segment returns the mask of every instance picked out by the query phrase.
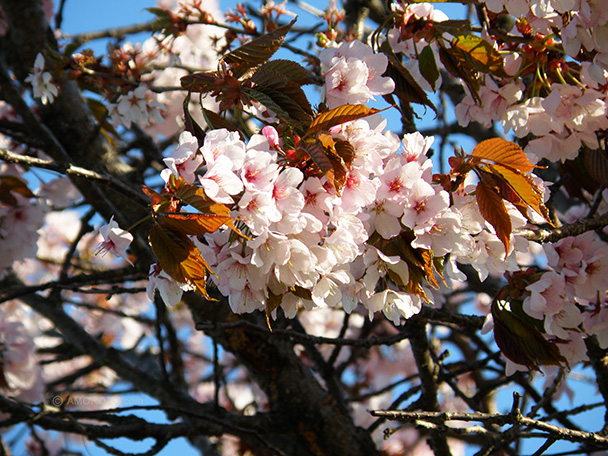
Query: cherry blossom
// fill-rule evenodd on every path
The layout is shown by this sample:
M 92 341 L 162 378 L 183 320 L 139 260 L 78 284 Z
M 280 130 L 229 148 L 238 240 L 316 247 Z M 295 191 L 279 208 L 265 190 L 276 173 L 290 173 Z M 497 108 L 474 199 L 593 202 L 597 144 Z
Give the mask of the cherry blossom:
M 26 78 L 26 82 L 32 83 L 33 95 L 36 98 L 40 98 L 41 102 L 46 105 L 47 104 L 52 103 L 58 94 L 58 88 L 52 81 L 52 76 L 50 72 L 44 71 L 45 65 L 45 57 L 40 53 L 38 53 L 34 63 L 33 73 Z
M 351 42 L 344 42 L 335 47 L 330 47 L 323 51 L 320 56 L 321 63 L 326 82 L 326 100 L 329 107 L 333 108 L 343 104 L 351 104 L 366 103 L 376 95 L 382 95 L 392 92 L 394 84 L 390 78 L 381 76 L 386 69 L 388 61 L 386 56 L 382 54 L 374 54 L 371 47 L 356 40 Z
M 117 125 L 122 125 L 128 128 L 133 123 L 143 126 L 162 123 L 164 120 L 162 113 L 164 106 L 156 100 L 155 95 L 144 86 L 141 85 L 124 95 L 120 95 L 117 100 L 116 104 L 110 104 L 108 109 L 113 122 Z
M 126 250 L 133 240 L 133 236 L 129 232 L 122 230 L 114 220 L 112 216 L 108 224 L 104 225 L 99 228 L 99 232 L 103 238 L 103 240 L 97 248 L 96 253 L 104 255 L 108 252 L 114 255 L 122 258 L 130 264 L 133 265 L 133 264 L 127 255 Z
M 173 306 L 177 305 L 181 300 L 184 291 L 193 291 L 194 287 L 188 284 L 179 283 L 174 280 L 156 264 L 150 266 L 148 285 L 146 287 L 146 294 L 150 300 L 154 300 L 154 293 L 157 289 L 163 301 L 166 305 Z
M 169 174 L 179 177 L 183 177 L 186 182 L 192 184 L 195 179 L 195 173 L 203 162 L 203 157 L 198 152 L 198 143 L 196 138 L 194 138 L 190 132 L 185 131 L 180 134 L 178 147 L 172 152 L 170 157 L 163 159 L 169 170 L 161 172 L 161 176 L 167 183 Z

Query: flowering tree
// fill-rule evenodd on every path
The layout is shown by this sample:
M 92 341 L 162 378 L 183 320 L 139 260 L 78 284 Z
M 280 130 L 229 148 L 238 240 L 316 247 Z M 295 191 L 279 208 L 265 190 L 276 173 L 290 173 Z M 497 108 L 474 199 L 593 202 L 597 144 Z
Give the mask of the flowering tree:
M 607 116 L 608 6 L 598 0 L 486 0 L 469 4 L 468 17 L 452 19 L 430 4 L 393 0 L 386 8 L 367 1 L 330 2 L 323 12 L 304 4 L 240 5 L 223 13 L 214 2 L 196 0 L 150 5 L 151 22 L 70 37 L 60 30 L 66 2 L 1 0 L 0 93 L 0 402 L 1 454 L 57 455 L 81 450 L 82 438 L 111 454 L 134 454 L 115 439 L 136 441 L 138 454 L 157 454 L 181 437 L 204 455 L 340 455 L 463 454 L 471 447 L 480 454 L 517 454 L 523 447 L 540 456 L 556 445 L 570 455 L 606 451 L 606 422 L 576 420 L 589 409 L 608 417 L 608 193 Z M 106 38 L 107 52 L 102 55 L 86 46 Z M 575 394 L 583 375 L 589 395 Z M 454 147 L 456 133 L 472 146 Z M 129 36 L 142 32 L 149 37 L 137 44 Z M 433 114 L 433 122 L 420 122 L 422 112 Z M 151 412 L 162 412 L 163 420 L 149 420 Z M 498 399 L 507 390 L 510 403 Z

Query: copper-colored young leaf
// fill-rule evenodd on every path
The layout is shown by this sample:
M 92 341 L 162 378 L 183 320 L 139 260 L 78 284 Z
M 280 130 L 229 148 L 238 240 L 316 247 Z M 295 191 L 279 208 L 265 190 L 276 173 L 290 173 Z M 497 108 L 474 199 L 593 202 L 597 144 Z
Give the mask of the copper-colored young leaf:
M 272 55 L 281 47 L 286 35 L 294 24 L 296 20 L 295 18 L 293 21 L 270 32 L 254 39 L 229 53 L 224 57 L 223 61 L 231 65 L 237 78 L 251 68 L 261 64 L 269 60 Z
M 459 35 L 454 38 L 452 42 L 452 48 L 461 51 L 461 55 L 465 56 L 467 61 L 478 71 L 485 73 L 490 73 L 494 75 L 502 77 L 506 76 L 504 69 L 504 61 L 502 55 L 487 41 L 476 35 Z
M 494 323 L 494 334 L 495 340 L 502 353 L 509 359 L 518 364 L 524 365 L 533 370 L 539 371 L 538 365 L 547 365 L 568 366 L 567 361 L 560 352 L 555 342 L 547 340 L 534 324 L 529 322 L 512 309 L 509 303 L 495 299 L 492 303 L 491 310 Z
M 5 175 L 0 177 L 0 193 L 5 193 L 12 192 L 21 195 L 26 198 L 35 198 L 36 196 L 29 188 L 25 180 L 17 176 Z
M 148 187 L 144 185 L 142 185 L 142 189 L 143 193 L 149 196 L 150 196 L 151 200 L 150 206 L 151 205 L 153 211 L 156 211 L 160 209 L 162 203 L 163 203 L 164 199 L 163 195 Z
M 189 205 L 197 209 L 199 212 L 204 213 L 210 212 L 210 208 L 218 204 L 206 196 L 204 189 L 198 186 L 186 183 L 181 177 L 176 179 L 174 184 L 168 187 L 173 197 L 181 201 L 185 205 Z M 222 212 L 215 211 L 216 214 Z
M 200 235 L 206 233 L 210 233 L 214 232 L 222 226 L 231 222 L 233 218 L 228 215 L 218 215 L 211 213 L 202 214 L 190 213 L 156 213 L 155 217 L 157 221 L 161 226 L 189 235 Z M 216 205 L 221 207 L 223 205 Z
M 423 90 L 415 79 L 408 70 L 404 67 L 400 57 L 397 56 L 391 48 L 388 39 L 380 46 L 380 51 L 388 57 L 388 66 L 383 76 L 391 77 L 395 84 L 395 88 L 392 94 L 385 95 L 384 97 L 390 104 L 394 104 L 393 94 L 400 100 L 400 110 L 405 111 L 409 115 L 413 114 L 411 103 L 419 104 L 430 107 L 438 115 L 437 109 L 428 97 L 427 93 Z
M 292 118 L 298 121 L 304 121 L 309 122 L 312 118 L 313 113 L 309 102 L 304 92 L 299 84 L 292 81 L 283 75 L 271 70 L 265 70 L 264 66 L 253 74 L 250 80 L 256 84 L 255 90 L 266 94 Z
M 4 360 L 0 358 L 0 388 L 2 388 L 7 391 L 11 389 L 11 387 L 8 383 L 8 381 L 5 374 L 5 367 Z
M 238 132 L 242 140 L 244 139 L 243 135 L 238 128 L 234 125 L 228 120 L 219 114 L 211 110 L 205 109 L 207 108 L 202 108 L 202 112 L 204 117 L 207 124 L 210 129 L 219 129 L 223 128 L 229 131 L 234 132 Z
M 476 102 L 481 103 L 481 100 L 479 96 L 480 83 L 476 76 L 476 71 L 474 70 L 461 51 L 456 48 L 449 49 L 449 50 L 442 46 L 439 49 L 439 54 L 440 60 L 448 72 L 454 76 L 463 80 L 469 89 Z
M 313 135 L 320 131 L 327 131 L 332 127 L 347 122 L 363 118 L 377 113 L 383 111 L 374 108 L 370 108 L 361 104 L 350 105 L 342 105 L 329 111 L 317 115 L 312 121 L 309 127 L 307 135 Z
M 328 149 L 336 151 L 335 150 L 335 141 L 332 136 L 328 133 L 324 132 L 321 132 L 317 134 L 317 140 L 320 142 L 324 149 Z
M 417 252 L 419 256 L 422 260 L 424 275 L 426 280 L 433 288 L 438 289 L 439 287 L 435 275 L 436 271 L 434 267 L 433 259 L 434 259 L 433 253 L 431 250 L 418 248 Z
M 218 73 L 214 71 L 209 71 L 205 72 L 199 72 L 183 76 L 180 80 L 181 87 L 190 92 L 208 92 L 213 90 L 213 86 L 215 81 L 219 78 Z
M 497 164 L 486 167 L 498 177 L 506 183 L 511 190 L 515 193 L 517 197 L 513 196 L 509 191 L 503 194 L 502 190 L 500 193 L 503 198 L 516 205 L 522 202 L 549 221 L 548 209 L 544 206 L 543 197 L 543 193 L 530 176 L 516 171 L 511 168 Z M 503 188 L 501 185 L 499 188 Z
M 316 142 L 314 143 L 303 142 L 300 147 L 310 158 L 318 170 L 324 175 L 333 170 L 333 166 L 326 153 L 323 148 L 319 146 Z
M 507 181 L 497 174 L 492 174 L 490 165 L 485 167 L 481 168 L 491 174 L 484 174 L 488 176 L 488 182 L 491 181 L 493 186 L 495 186 L 498 193 L 502 199 L 508 201 L 513 204 L 524 217 L 529 218 L 529 206 L 524 201 L 510 185 Z
M 408 293 L 419 296 L 423 299 L 428 302 L 429 300 L 426 294 L 422 285 L 424 281 L 425 277 L 424 271 L 419 268 L 413 268 L 409 267 L 409 281 L 405 288 Z
M 472 153 L 473 156 L 483 160 L 487 160 L 504 166 L 513 168 L 525 173 L 536 167 L 529 161 L 521 148 L 515 143 L 498 138 L 493 138 L 488 140 L 483 141 L 476 146 Z
M 96 120 L 101 123 L 102 128 L 102 132 L 113 140 L 120 137 L 119 133 L 117 132 L 115 128 L 110 121 L 110 119 L 107 114 L 108 114 L 108 108 L 106 104 L 97 99 L 87 97 L 86 102 Z
M 319 82 L 315 82 L 315 75 L 304 67 L 297 63 L 290 60 L 276 59 L 264 63 L 257 71 L 270 71 L 281 74 L 291 81 L 301 85 L 313 84 L 314 83 L 320 84 Z
M 333 186 L 338 196 L 340 196 L 343 188 L 347 181 L 348 175 L 348 169 L 345 165 L 342 159 L 334 152 L 332 153 L 328 153 L 328 157 L 333 167 L 332 171 L 329 172 L 325 175 Z
M 342 140 L 335 141 L 330 134 L 323 132 L 317 133 L 317 140 L 322 146 L 326 156 L 331 164 L 332 169 L 325 172 L 325 176 L 333 186 L 336 192 L 339 196 L 347 180 L 349 168 L 342 157 L 335 148 L 339 145 L 341 153 L 348 157 L 349 152 L 347 144 L 351 145 L 347 142 Z M 350 158 L 352 162 L 352 155 Z
M 584 152 L 584 160 L 585 166 L 588 172 L 597 182 L 603 186 L 608 186 L 608 159 L 603 150 L 590 150 L 586 149 Z
M 505 258 L 509 255 L 510 237 L 512 229 L 511 220 L 506 208 L 503 200 L 500 196 L 495 188 L 487 183 L 482 178 L 476 188 L 476 198 L 480 212 L 484 219 L 490 223 L 494 228 L 498 237 L 505 246 Z
M 191 240 L 185 234 L 173 231 L 162 227 L 158 224 L 154 224 L 150 232 L 149 241 L 159 265 L 168 275 L 178 282 L 194 285 L 199 293 L 208 298 L 206 290 L 206 281 L 208 273 L 210 270 L 209 266 L 201 256 L 199 251 Z
M 258 102 L 275 113 L 277 117 L 289 123 L 294 123 L 296 119 L 292 119 L 288 112 L 283 109 L 269 94 L 255 88 L 243 87 L 242 91 L 248 96 L 254 100 Z
M 183 104 L 184 120 L 184 126 L 185 130 L 191 133 L 197 140 L 199 146 L 200 148 L 204 144 L 205 132 L 191 115 L 189 111 L 190 93 L 185 97 Z
M 584 160 L 583 154 L 579 154 L 574 160 L 566 160 L 557 164 L 557 168 L 564 187 L 570 197 L 575 198 L 583 202 L 589 203 L 589 195 L 593 195 L 599 190 L 600 186 L 596 180 L 591 177 Z
M 399 256 L 407 264 L 409 273 L 409 282 L 404 286 L 408 293 L 415 294 L 428 301 L 423 286 L 424 281 L 431 286 L 437 288 L 438 286 L 436 274 L 443 280 L 443 275 L 435 266 L 435 259 L 432 250 L 412 247 L 412 243 L 416 237 L 413 231 L 409 230 L 404 232 L 399 236 L 392 238 L 390 242 L 384 245 L 382 249 L 383 253 L 390 256 Z M 395 283 L 399 284 L 403 281 L 398 276 L 398 274 L 388 274 Z
M 265 303 L 266 316 L 266 320 L 268 328 L 272 333 L 272 329 L 270 320 L 270 316 L 274 310 L 275 310 L 280 306 L 283 296 L 281 295 L 276 295 L 270 291 Z
M 300 104 L 303 110 L 312 115 L 312 109 L 306 96 L 302 89 L 300 84 L 291 80 L 284 75 L 267 67 L 267 65 L 264 65 L 254 73 L 249 80 L 255 83 L 258 90 L 271 89 L 283 93 L 292 98 L 294 102 Z
M 343 140 L 336 140 L 334 146 L 337 154 L 343 161 L 346 166 L 350 168 L 352 161 L 355 156 L 355 149 L 353 145 L 349 141 Z

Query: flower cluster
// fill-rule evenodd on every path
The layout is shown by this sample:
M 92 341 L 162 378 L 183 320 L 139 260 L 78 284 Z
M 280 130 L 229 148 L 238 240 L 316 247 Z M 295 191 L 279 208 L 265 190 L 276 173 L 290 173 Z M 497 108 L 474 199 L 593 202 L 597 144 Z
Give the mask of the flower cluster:
M 383 54 L 376 54 L 372 51 L 371 47 L 360 41 L 343 42 L 335 47 L 329 47 L 320 53 L 321 69 L 325 78 L 325 94 L 327 105 L 332 108 L 345 104 L 353 104 L 366 103 L 376 95 L 382 95 L 390 93 L 394 90 L 394 83 L 391 78 L 381 76 L 387 68 L 388 58 Z
M 489 128 L 494 122 L 502 124 L 506 133 L 512 130 L 516 137 L 522 138 L 533 135 L 525 151 L 538 160 L 545 158 L 554 161 L 574 160 L 582 145 L 594 150 L 599 147 L 596 132 L 608 128 L 605 91 L 600 89 L 607 83 L 608 56 L 603 37 L 608 26 L 608 10 L 595 1 L 537 1 L 493 0 L 486 3 L 490 16 L 489 27 L 499 28 L 499 16 L 508 13 L 515 17 L 517 26 L 512 32 L 520 40 L 520 44 L 506 43 L 503 36 L 493 35 L 491 29 L 483 34 L 487 44 L 500 53 L 504 71 L 500 73 L 488 73 L 481 75 L 480 84 L 466 84 L 466 96 L 454 109 L 459 124 L 466 126 L 473 120 Z M 387 35 L 394 51 L 403 53 L 409 60 L 405 66 L 426 90 L 436 90 L 441 83 L 440 74 L 432 87 L 428 81 L 428 71 L 422 76 L 418 60 L 423 49 L 429 46 L 433 51 L 434 65 L 442 69 L 438 46 L 449 47 L 452 38 L 449 33 L 438 31 L 434 24 L 448 19 L 429 4 L 403 5 L 397 4 L 393 7 L 399 19 Z M 580 59 L 582 51 L 592 57 Z M 567 12 L 568 20 L 562 20 Z
M 293 317 L 299 307 L 307 308 L 340 306 L 350 314 L 360 302 L 371 316 L 380 310 L 396 324 L 418 312 L 423 301 L 433 299 L 429 284 L 438 285 L 432 274 L 425 283 L 413 277 L 408 263 L 399 250 L 403 248 L 428 254 L 440 259 L 450 259 L 446 269 L 453 279 L 461 278 L 453 266 L 454 261 L 474 264 L 484 278 L 489 272 L 500 273 L 516 267 L 513 247 L 505 256 L 504 246 L 490 230 L 477 209 L 472 192 L 462 192 L 452 204 L 449 193 L 433 181 L 432 162 L 426 155 L 433 141 L 417 133 L 405 135 L 401 141 L 392 133 L 383 131 L 384 121 L 372 128 L 373 121 L 357 120 L 333 129 L 333 138 L 349 141 L 354 147 L 354 157 L 343 187 L 338 190 L 326 177 L 302 172 L 296 154 L 285 154 L 274 128 L 266 127 L 245 144 L 236 133 L 221 129 L 209 131 L 201 148 L 189 132 L 182 133 L 177 149 L 165 161 L 168 167 L 161 174 L 167 183 L 172 175 L 201 186 L 208 197 L 216 202 L 229 205 L 251 239 L 244 241 L 231 235 L 228 229 L 216 231 L 194 240 L 202 255 L 214 272 L 212 279 L 221 293 L 227 297 L 234 312 L 239 313 L 280 306 L 287 316 Z M 512 215 L 515 226 L 522 226 L 525 222 L 515 211 Z M 513 242 L 514 249 L 527 250 L 527 242 Z M 177 285 L 172 288 L 179 300 L 182 289 Z M 168 279 L 156 273 L 156 282 Z M 166 302 L 175 303 L 164 292 Z
M 148 126 L 162 123 L 164 119 L 162 112 L 164 110 L 164 106 L 156 100 L 156 96 L 143 85 L 139 85 L 136 89 L 130 91 L 126 94 L 120 96 L 115 104 L 110 103 L 108 106 L 110 116 L 115 125 L 121 125 L 126 127 L 130 127 L 132 123 L 142 126 Z

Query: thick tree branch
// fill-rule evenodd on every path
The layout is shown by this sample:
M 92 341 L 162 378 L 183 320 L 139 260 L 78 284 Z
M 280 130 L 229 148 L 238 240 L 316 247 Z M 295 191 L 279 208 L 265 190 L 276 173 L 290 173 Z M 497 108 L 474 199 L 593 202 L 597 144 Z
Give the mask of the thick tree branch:
M 522 236 L 531 241 L 542 243 L 554 243 L 566 237 L 573 236 L 577 236 L 586 232 L 605 228 L 608 224 L 608 212 L 591 219 L 582 219 L 572 224 L 559 227 L 549 228 L 539 228 L 538 230 L 524 229 L 520 229 L 513 232 Z

